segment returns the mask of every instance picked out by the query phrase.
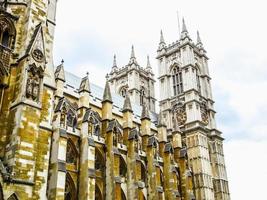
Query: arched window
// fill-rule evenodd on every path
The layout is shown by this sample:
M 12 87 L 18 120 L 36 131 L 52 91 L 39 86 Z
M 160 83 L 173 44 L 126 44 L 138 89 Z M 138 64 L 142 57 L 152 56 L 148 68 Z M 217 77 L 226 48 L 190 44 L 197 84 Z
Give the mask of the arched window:
M 201 91 L 200 78 L 199 71 L 197 68 L 196 73 L 197 87 L 197 89 L 201 95 Z
M 140 105 L 144 105 L 145 103 L 145 89 L 143 88 L 141 88 L 140 93 Z
M 67 144 L 66 160 L 66 163 L 70 164 L 77 165 L 77 163 L 78 153 L 76 148 L 71 139 L 68 139 Z
M 182 72 L 178 66 L 175 66 L 172 71 L 172 75 L 173 87 L 174 96 L 181 94 L 183 91 L 183 87 Z
M 66 175 L 65 190 L 65 196 L 64 194 L 65 198 L 63 199 L 68 200 L 76 200 L 77 198 L 77 194 L 74 182 L 70 174 L 68 172 Z
M 127 91 L 125 87 L 123 87 L 122 89 L 121 87 L 120 94 L 121 96 L 125 98 L 126 96 Z
M 9 47 L 9 38 L 10 38 L 9 34 L 7 30 L 6 29 L 3 33 L 2 37 L 1 44 L 6 47 Z

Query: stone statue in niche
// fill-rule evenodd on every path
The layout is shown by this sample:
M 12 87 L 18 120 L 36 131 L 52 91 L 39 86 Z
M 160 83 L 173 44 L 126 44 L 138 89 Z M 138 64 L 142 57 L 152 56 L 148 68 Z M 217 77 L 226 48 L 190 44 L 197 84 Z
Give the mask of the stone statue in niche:
M 31 73 L 28 78 L 27 82 L 26 91 L 26 96 L 27 98 L 32 100 L 34 101 L 38 101 L 39 99 L 39 94 L 40 86 L 39 88 L 40 82 L 40 80 L 36 73 L 35 75 Z
M 61 115 L 60 116 L 60 127 L 65 128 L 66 128 L 66 111 L 65 107 L 62 111 Z
M 31 65 L 29 68 L 28 73 L 28 77 L 26 85 L 26 97 L 31 100 L 38 102 L 39 101 L 40 91 L 40 84 L 42 76 L 43 70 L 42 72 L 41 68 L 37 68 L 35 65 Z
M 209 119 L 207 106 L 205 102 L 202 102 L 200 106 L 201 114 L 202 121 L 207 125 L 209 123 Z

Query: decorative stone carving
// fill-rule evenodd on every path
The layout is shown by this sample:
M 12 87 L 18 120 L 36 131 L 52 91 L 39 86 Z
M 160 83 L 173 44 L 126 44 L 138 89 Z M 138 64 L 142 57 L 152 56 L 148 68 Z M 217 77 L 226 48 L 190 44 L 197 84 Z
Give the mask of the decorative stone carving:
M 203 101 L 202 103 L 201 101 L 200 108 L 202 121 L 207 125 L 209 122 L 209 115 L 207 107 L 206 102 Z
M 32 51 L 32 55 L 35 61 L 39 62 L 43 62 L 44 60 L 44 55 L 40 49 L 35 49 Z
M 179 102 L 177 103 L 173 106 L 173 116 L 174 126 L 178 125 L 179 126 L 184 125 L 187 119 L 186 110 L 185 105 L 183 103 Z

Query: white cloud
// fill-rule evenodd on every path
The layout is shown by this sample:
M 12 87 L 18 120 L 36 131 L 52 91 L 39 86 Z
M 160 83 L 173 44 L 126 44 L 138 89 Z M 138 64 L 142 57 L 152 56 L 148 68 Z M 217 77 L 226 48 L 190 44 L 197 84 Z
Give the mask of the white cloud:
M 224 144 L 226 164 L 229 182 L 230 187 L 231 199 L 236 200 L 252 200 L 265 199 L 266 195 L 265 192 L 266 188 L 267 170 L 266 166 L 267 164 L 267 152 L 266 148 L 267 144 L 267 140 L 255 142 L 256 141 L 243 140 L 238 141 L 229 141 Z

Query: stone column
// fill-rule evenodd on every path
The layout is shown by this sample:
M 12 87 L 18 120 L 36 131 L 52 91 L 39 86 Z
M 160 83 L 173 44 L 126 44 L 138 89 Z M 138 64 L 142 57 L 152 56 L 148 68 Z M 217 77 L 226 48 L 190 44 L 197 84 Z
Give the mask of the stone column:
M 157 200 L 158 198 L 156 186 L 156 181 L 155 183 L 156 177 L 156 168 L 154 162 L 154 158 L 157 148 L 157 142 L 155 137 L 153 136 L 151 136 L 148 140 L 148 144 L 146 154 L 147 152 L 147 169 L 148 187 L 148 200 Z
M 82 124 L 81 133 L 81 139 L 80 148 L 81 152 L 80 159 L 80 163 L 79 184 L 79 199 L 89 200 L 95 198 L 95 168 L 94 170 L 95 164 L 95 145 L 93 137 L 90 136 L 88 128 L 89 125 L 87 120 L 84 120 Z
M 59 112 L 57 113 L 56 114 L 56 119 L 53 124 L 54 130 L 52 138 L 51 160 L 49 172 L 50 175 L 49 184 L 48 198 L 52 200 L 55 199 L 64 199 L 65 186 L 66 172 L 66 156 L 67 140 L 67 136 L 65 127 L 59 127 L 60 121 L 60 112 Z

